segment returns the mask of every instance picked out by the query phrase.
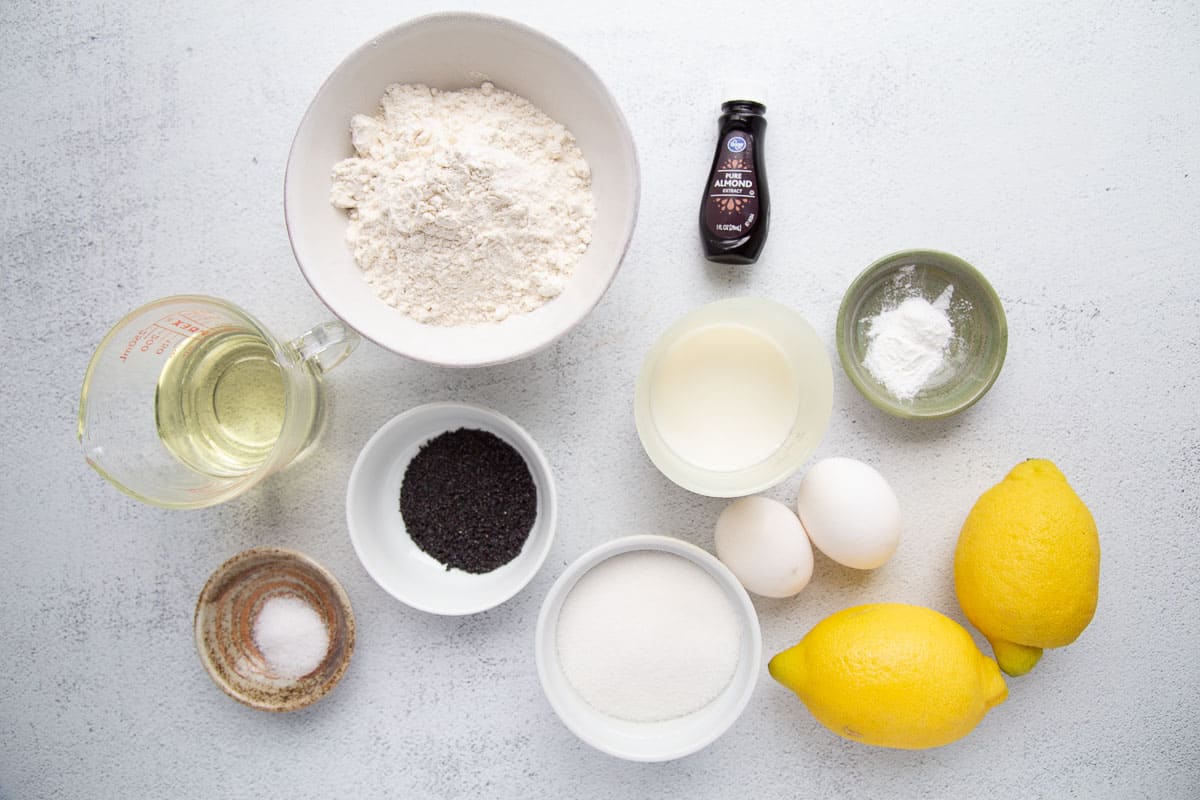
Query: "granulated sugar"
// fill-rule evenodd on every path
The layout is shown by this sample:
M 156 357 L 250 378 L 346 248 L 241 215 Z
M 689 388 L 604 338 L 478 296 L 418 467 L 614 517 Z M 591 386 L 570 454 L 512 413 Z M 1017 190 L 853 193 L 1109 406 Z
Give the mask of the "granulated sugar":
M 701 567 L 680 556 L 658 551 L 637 551 L 614 556 L 584 574 L 566 597 L 557 621 L 557 647 L 560 664 L 567 679 L 585 701 L 599 711 L 627 721 L 646 722 L 674 719 L 699 710 L 716 699 L 730 682 L 739 664 L 741 630 L 732 603 L 712 576 Z

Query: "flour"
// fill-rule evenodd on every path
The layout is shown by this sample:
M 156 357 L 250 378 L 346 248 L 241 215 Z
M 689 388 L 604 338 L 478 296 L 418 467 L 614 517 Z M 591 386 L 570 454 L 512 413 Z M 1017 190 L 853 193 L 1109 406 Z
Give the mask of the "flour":
M 899 400 L 912 399 L 942 367 L 946 350 L 954 334 L 949 312 L 954 287 L 948 285 L 932 303 L 920 296 L 907 297 L 897 306 L 886 310 L 867 321 L 866 335 L 870 339 L 864 363 L 869 372 Z
M 447 92 L 420 85 L 390 85 L 375 116 L 356 115 L 351 122 L 352 143 L 357 154 L 333 167 L 331 203 L 349 211 L 347 238 L 366 279 L 384 301 L 421 323 L 452 326 L 502 321 L 510 315 L 533 311 L 559 294 L 591 240 L 594 212 L 590 169 L 570 132 L 523 98 L 484 82 L 480 87 Z

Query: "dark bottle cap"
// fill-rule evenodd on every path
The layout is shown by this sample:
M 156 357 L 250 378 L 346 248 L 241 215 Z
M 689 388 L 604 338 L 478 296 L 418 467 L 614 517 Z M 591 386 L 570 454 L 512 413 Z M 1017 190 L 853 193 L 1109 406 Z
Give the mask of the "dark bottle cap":
M 764 84 L 753 81 L 737 81 L 739 82 L 726 84 L 723 88 L 722 93 L 723 102 L 751 102 L 765 107 L 767 102 L 767 88 Z

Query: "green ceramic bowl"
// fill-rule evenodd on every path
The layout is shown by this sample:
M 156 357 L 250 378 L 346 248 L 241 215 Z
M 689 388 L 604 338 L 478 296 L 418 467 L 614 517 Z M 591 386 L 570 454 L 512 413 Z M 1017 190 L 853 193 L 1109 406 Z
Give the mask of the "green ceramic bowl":
M 1007 323 L 1001 301 L 989 282 L 970 264 L 952 255 L 932 250 L 906 250 L 884 257 L 866 268 L 851 284 L 842 301 L 836 324 L 836 339 L 840 360 L 847 376 L 865 398 L 879 409 L 899 417 L 932 419 L 950 416 L 970 407 L 988 391 L 1001 371 L 1007 350 Z M 865 366 L 872 341 L 872 320 L 884 312 L 894 309 L 910 297 L 921 297 L 945 308 L 953 331 L 942 355 L 941 365 L 922 383 L 921 388 L 909 397 L 903 389 L 895 393 Z

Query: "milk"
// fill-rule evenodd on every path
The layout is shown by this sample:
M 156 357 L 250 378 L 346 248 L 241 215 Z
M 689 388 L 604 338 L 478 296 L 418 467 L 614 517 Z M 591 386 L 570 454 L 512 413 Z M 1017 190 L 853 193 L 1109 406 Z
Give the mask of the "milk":
M 650 383 L 650 410 L 654 425 L 664 443 L 682 459 L 701 469 L 724 472 L 740 470 L 763 462 L 779 449 L 794 428 L 801 399 L 800 381 L 784 352 L 772 338 L 750 327 L 735 323 L 714 323 L 688 332 L 668 348 L 655 368 Z

